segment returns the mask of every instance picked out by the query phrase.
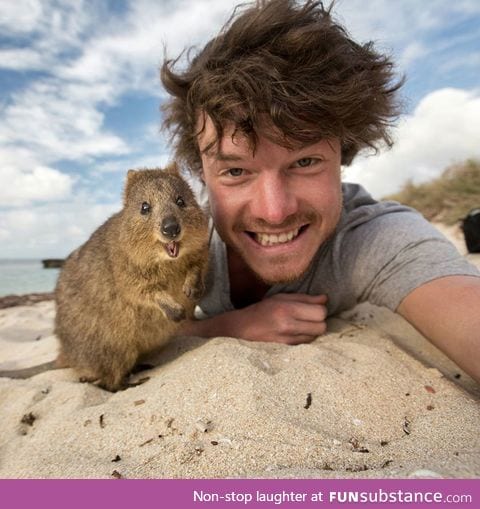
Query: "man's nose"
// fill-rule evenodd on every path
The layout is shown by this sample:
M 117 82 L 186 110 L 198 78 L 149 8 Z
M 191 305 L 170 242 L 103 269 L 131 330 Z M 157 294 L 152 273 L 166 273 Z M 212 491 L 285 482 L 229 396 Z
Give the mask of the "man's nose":
M 283 223 L 287 217 L 297 212 L 297 198 L 292 188 L 288 182 L 288 177 L 279 173 L 267 174 L 258 176 L 254 192 L 251 197 L 251 207 L 250 211 L 253 217 L 257 219 L 261 219 L 272 225 L 278 225 Z

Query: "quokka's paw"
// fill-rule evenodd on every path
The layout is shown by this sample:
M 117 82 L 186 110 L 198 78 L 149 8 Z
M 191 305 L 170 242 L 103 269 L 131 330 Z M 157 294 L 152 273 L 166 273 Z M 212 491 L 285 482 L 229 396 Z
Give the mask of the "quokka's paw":
M 191 285 L 186 283 L 183 287 L 183 292 L 189 299 L 194 300 L 198 300 L 203 295 L 204 291 L 204 286 L 202 283 L 194 285 Z
M 186 311 L 184 307 L 180 305 L 174 306 L 167 305 L 165 304 L 160 305 L 160 306 L 164 313 L 167 318 L 174 322 L 180 322 L 186 318 Z

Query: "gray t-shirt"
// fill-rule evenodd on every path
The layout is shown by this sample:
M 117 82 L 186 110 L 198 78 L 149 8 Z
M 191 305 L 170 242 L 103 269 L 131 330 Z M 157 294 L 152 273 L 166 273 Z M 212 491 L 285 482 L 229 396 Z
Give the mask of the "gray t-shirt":
M 308 271 L 299 279 L 291 283 L 274 285 L 269 290 L 266 296 L 282 293 L 328 294 L 328 315 L 348 309 L 361 302 L 366 301 L 395 311 L 403 299 L 414 289 L 437 278 L 452 275 L 467 275 L 480 277 L 480 272 L 464 258 L 448 240 L 416 211 L 395 202 L 377 202 L 358 184 L 343 183 L 343 211 L 334 235 L 320 247 Z M 210 247 L 210 265 L 207 281 L 207 290 L 199 305 L 201 311 L 197 317 L 208 317 L 234 309 L 230 299 L 230 291 L 226 247 L 216 231 L 212 229 Z

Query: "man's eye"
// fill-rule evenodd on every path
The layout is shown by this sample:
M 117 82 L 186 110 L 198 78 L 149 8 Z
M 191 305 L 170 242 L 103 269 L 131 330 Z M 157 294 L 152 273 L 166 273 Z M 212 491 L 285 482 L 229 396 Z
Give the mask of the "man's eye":
M 296 163 L 299 167 L 307 167 L 313 164 L 315 160 L 316 159 L 310 158 L 301 158 L 303 159 L 299 159 Z
M 231 168 L 227 170 L 227 173 L 229 176 L 238 177 L 242 175 L 244 170 L 241 168 Z

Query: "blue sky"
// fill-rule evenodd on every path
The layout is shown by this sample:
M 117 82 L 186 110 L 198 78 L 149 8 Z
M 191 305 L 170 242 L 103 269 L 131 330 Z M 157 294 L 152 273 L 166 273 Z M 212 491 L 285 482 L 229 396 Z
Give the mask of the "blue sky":
M 0 258 L 63 257 L 87 238 L 94 229 L 119 207 L 124 175 L 129 168 L 163 165 L 169 158 L 169 147 L 160 132 L 161 117 L 159 108 L 165 97 L 157 76 L 165 43 L 169 56 L 177 56 L 184 47 L 203 45 L 220 27 L 238 2 L 227 0 L 0 0 Z M 377 197 L 396 191 L 408 178 L 419 182 L 437 176 L 447 165 L 470 158 L 480 158 L 480 2 L 476 0 L 431 0 L 423 2 L 416 0 L 337 0 L 335 14 L 359 42 L 375 41 L 377 48 L 392 55 L 407 81 L 403 91 L 405 110 L 394 133 L 396 146 L 375 156 L 367 154 L 358 157 L 350 168 L 344 169 L 344 178 L 362 183 Z

